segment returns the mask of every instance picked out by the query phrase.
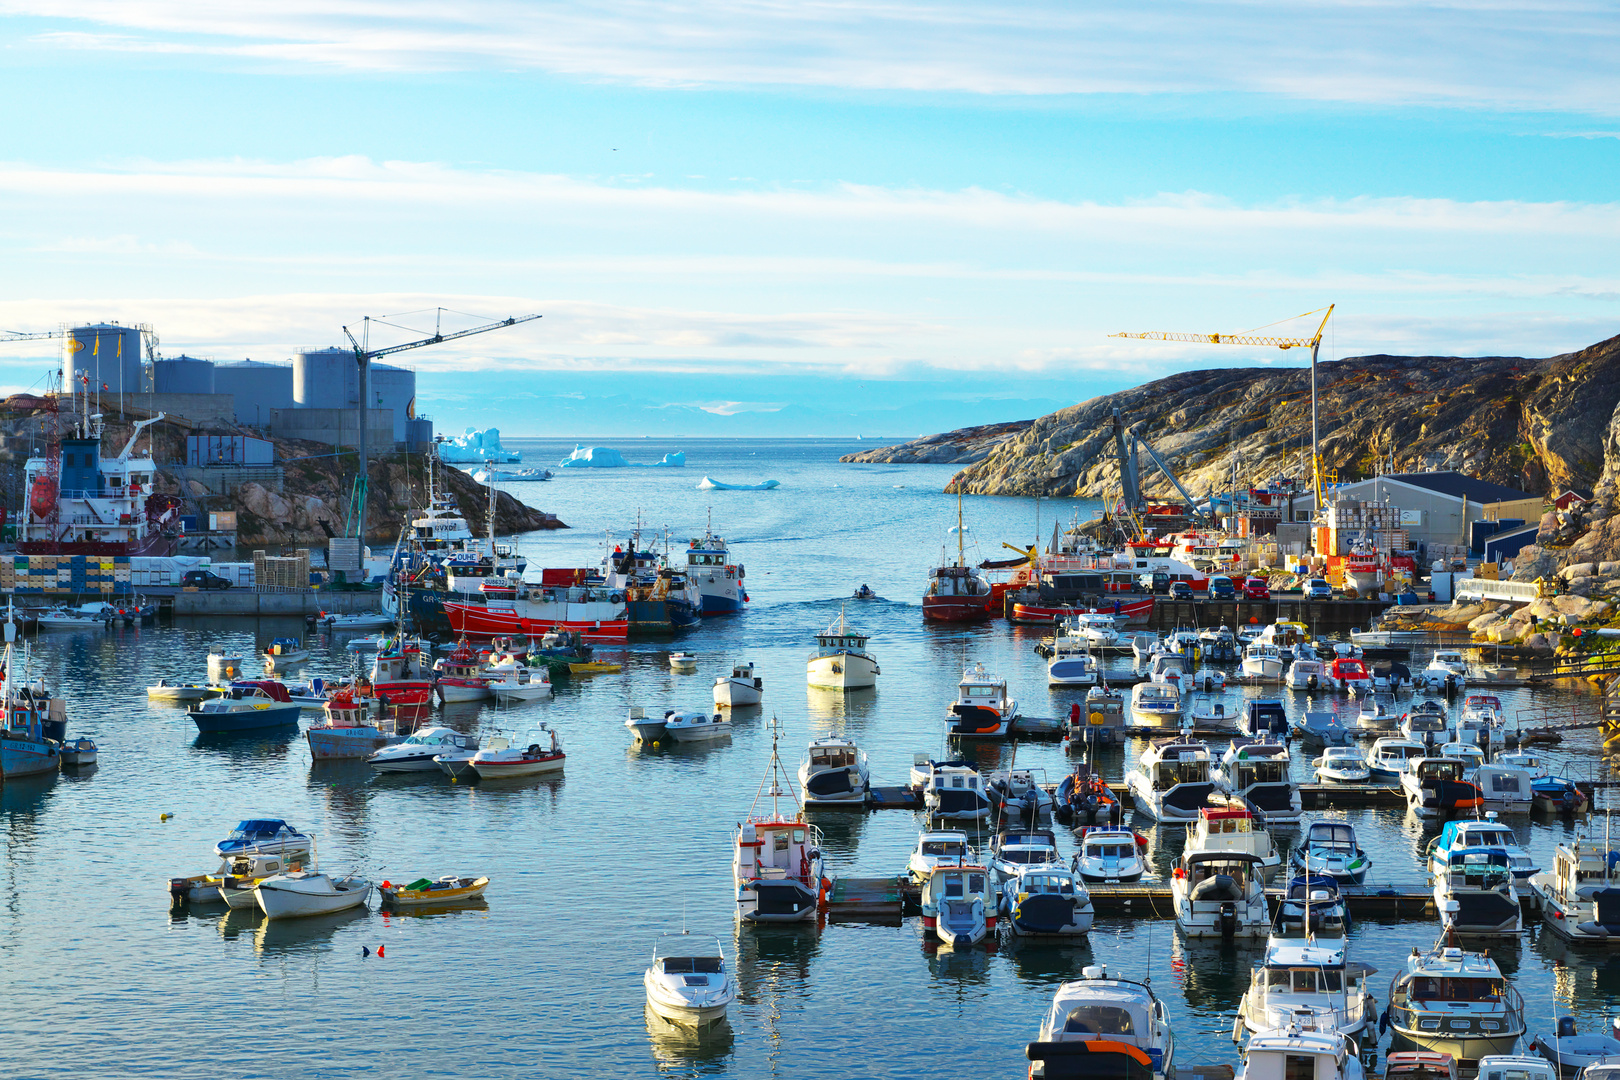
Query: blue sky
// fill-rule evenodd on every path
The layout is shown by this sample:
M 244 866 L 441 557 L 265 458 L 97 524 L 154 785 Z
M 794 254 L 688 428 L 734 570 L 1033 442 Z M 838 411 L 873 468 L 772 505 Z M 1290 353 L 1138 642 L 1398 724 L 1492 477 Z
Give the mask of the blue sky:
M 1164 3 L 1141 5 L 780 2 L 424 3 L 131 0 L 0 0 L 0 91 L 10 105 L 0 172 L 0 327 L 26 331 L 89 318 L 153 323 L 169 353 L 269 360 L 340 339 L 344 322 L 442 305 L 480 317 L 540 311 L 541 322 L 397 358 L 418 369 L 422 404 L 447 431 L 493 423 L 521 435 L 907 433 L 1033 414 L 1189 366 L 1299 362 L 1299 354 L 1110 340 L 1118 329 L 1240 331 L 1336 302 L 1325 357 L 1372 352 L 1551 355 L 1614 335 L 1617 327 L 1620 146 L 1619 16 L 1600 3 Z M 0 386 L 30 386 L 55 359 L 48 346 L 0 345 Z

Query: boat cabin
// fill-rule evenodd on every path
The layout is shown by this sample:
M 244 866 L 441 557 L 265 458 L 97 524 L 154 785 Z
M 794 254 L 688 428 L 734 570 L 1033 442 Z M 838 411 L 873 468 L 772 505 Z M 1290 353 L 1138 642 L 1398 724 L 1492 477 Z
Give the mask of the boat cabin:
M 1242 1080 L 1359 1080 L 1365 1073 L 1355 1053 L 1355 1043 L 1348 1037 L 1335 1030 L 1316 1030 L 1309 1021 L 1293 1020 L 1288 1027 L 1254 1034 L 1246 1046 Z
M 1007 683 L 1005 679 L 988 672 L 980 662 L 964 671 L 959 687 L 958 707 L 966 707 L 987 709 L 1000 713 L 1005 710 L 1008 700 Z
M 1449 1054 L 1430 1051 L 1397 1051 L 1386 1054 L 1384 1080 L 1456 1080 L 1457 1072 L 1455 1059 Z
M 834 737 L 817 741 L 811 744 L 807 753 L 807 762 L 811 772 L 845 769 L 857 766 L 862 755 L 856 745 L 848 740 Z
M 991 590 L 990 585 L 975 568 L 967 566 L 943 566 L 934 568 L 930 572 L 930 579 L 925 591 L 926 596 L 941 596 L 988 597 Z
M 802 821 L 774 819 L 749 820 L 740 827 L 737 842 L 738 875 L 740 880 L 761 879 L 790 879 L 803 882 L 815 892 L 815 883 L 811 882 L 811 854 L 820 848 L 820 833 L 812 826 Z
M 1262 848 L 1270 850 L 1271 842 L 1262 829 L 1257 829 L 1252 813 L 1245 809 L 1221 809 L 1201 806 L 1197 823 L 1189 827 L 1188 848 L 1200 850 L 1232 850 L 1263 854 Z M 1257 846 L 1256 839 L 1264 841 Z
M 1330 677 L 1341 685 L 1366 684 L 1371 683 L 1371 675 L 1366 665 L 1362 660 L 1353 658 L 1337 658 L 1329 662 L 1328 668 Z
M 1167 790 L 1179 784 L 1208 784 L 1210 776 L 1210 762 L 1208 749 L 1202 744 L 1173 743 L 1159 748 L 1158 760 L 1154 763 L 1151 775 L 1153 786 L 1159 790 Z

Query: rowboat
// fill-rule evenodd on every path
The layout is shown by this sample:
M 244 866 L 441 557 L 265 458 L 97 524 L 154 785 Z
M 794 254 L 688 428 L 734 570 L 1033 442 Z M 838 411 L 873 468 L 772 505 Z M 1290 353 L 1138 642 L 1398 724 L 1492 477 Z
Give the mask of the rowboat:
M 619 673 L 622 669 L 622 663 L 595 661 L 587 661 L 585 662 L 570 662 L 568 666 L 571 673 L 581 674 Z
M 385 881 L 378 889 L 383 903 L 398 906 L 406 906 L 426 904 L 442 904 L 479 898 L 490 883 L 487 877 L 458 877 L 451 875 L 434 880 L 420 879 L 405 885 L 397 886 Z

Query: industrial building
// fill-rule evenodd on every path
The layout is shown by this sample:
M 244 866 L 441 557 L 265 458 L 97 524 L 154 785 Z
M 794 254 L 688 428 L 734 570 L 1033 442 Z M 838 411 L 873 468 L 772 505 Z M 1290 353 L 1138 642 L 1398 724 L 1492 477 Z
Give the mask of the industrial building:
M 216 392 L 233 396 L 233 413 L 237 422 L 265 429 L 269 427 L 273 410 L 290 408 L 294 406 L 292 369 L 288 365 L 244 360 L 216 365 L 214 372 Z
M 1374 507 L 1388 507 L 1399 511 L 1399 528 L 1404 530 L 1412 543 L 1471 546 L 1470 521 L 1515 519 L 1539 522 L 1543 501 L 1541 497 L 1450 471 L 1387 475 L 1335 486 L 1323 492 L 1330 501 L 1358 501 Z M 1314 495 L 1308 490 L 1292 501 L 1294 521 L 1311 521 L 1315 516 Z

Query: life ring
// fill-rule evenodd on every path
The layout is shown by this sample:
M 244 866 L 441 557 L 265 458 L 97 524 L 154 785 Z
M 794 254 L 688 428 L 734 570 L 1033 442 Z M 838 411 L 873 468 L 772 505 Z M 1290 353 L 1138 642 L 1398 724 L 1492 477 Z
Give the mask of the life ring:
M 608 598 L 610 603 L 615 604 L 623 603 L 624 599 L 622 594 L 614 591 Z

